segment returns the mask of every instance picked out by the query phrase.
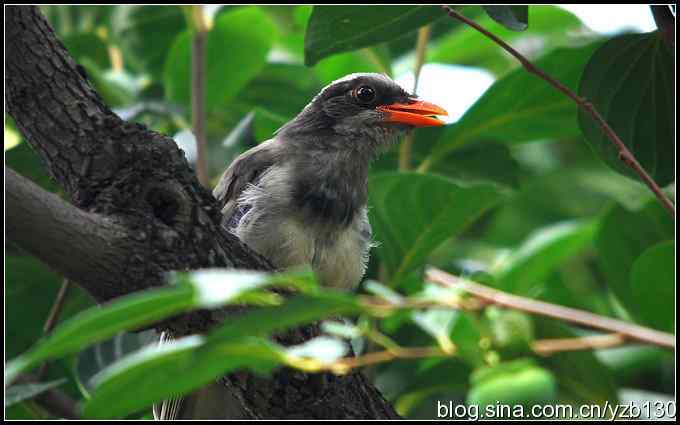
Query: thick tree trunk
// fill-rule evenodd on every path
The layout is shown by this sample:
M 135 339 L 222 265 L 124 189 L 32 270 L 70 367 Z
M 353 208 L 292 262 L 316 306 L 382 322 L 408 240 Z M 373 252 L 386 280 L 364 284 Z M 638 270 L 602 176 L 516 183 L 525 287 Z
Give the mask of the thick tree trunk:
M 12 171 L 7 172 L 7 232 L 9 239 L 80 285 L 100 302 L 164 283 L 163 275 L 166 271 L 214 267 L 230 267 L 271 270 L 271 264 L 220 228 L 220 208 L 209 192 L 200 185 L 181 151 L 172 139 L 149 130 L 142 125 L 123 121 L 108 108 L 89 84 L 37 8 L 28 6 L 9 6 L 5 9 L 6 95 L 7 109 L 28 142 L 43 160 L 49 173 L 67 191 L 73 206 L 40 189 Z M 219 379 L 236 410 L 234 417 L 255 418 L 397 418 L 394 410 L 358 372 L 343 377 L 323 376 L 323 386 L 314 385 L 320 377 L 284 370 L 266 381 L 243 372 Z M 178 335 L 205 331 L 217 322 L 218 314 L 201 310 L 157 326 Z M 317 333 L 314 326 L 292 331 L 290 341 L 299 341 Z

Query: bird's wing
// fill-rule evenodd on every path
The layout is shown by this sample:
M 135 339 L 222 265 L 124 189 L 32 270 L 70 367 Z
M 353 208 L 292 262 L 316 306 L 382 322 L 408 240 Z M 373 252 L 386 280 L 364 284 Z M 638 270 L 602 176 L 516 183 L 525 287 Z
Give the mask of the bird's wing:
M 249 184 L 256 184 L 258 178 L 265 171 L 275 163 L 277 154 L 277 145 L 275 139 L 270 139 L 245 152 L 235 159 L 223 174 L 213 192 L 213 194 L 223 207 L 222 212 L 227 221 L 235 211 L 236 202 L 241 194 Z

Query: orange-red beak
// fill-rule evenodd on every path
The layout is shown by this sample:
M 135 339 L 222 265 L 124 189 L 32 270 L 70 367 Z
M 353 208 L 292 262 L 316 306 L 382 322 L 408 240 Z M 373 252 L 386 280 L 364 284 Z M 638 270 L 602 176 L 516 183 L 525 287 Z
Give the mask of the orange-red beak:
M 428 102 L 414 99 L 412 103 L 396 103 L 377 107 L 376 109 L 386 113 L 385 122 L 390 122 L 401 123 L 417 127 L 436 126 L 440 126 L 446 124 L 442 121 L 434 116 L 439 115 L 448 116 L 447 111 L 438 106 Z

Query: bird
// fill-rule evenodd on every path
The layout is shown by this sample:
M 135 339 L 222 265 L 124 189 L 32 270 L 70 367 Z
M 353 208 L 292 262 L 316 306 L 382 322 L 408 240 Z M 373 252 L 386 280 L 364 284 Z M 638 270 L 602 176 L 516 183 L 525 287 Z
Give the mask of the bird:
M 445 123 L 436 116 L 449 115 L 443 108 L 407 92 L 387 75 L 374 73 L 354 73 L 334 81 L 322 89 L 299 114 L 276 131 L 272 137 L 238 156 L 223 173 L 212 193 L 222 208 L 222 227 L 269 261 L 279 270 L 304 265 L 310 266 L 323 286 L 347 291 L 355 289 L 365 274 L 371 248 L 375 245 L 368 217 L 368 174 L 371 161 L 395 144 L 408 132 L 417 127 L 440 126 Z M 181 398 L 154 409 L 158 416 L 177 415 Z

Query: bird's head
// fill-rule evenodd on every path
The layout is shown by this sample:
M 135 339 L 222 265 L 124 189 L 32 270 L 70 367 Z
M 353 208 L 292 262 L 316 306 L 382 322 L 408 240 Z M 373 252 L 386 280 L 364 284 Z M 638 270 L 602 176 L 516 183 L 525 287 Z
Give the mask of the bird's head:
M 352 74 L 335 81 L 324 88 L 298 116 L 279 131 L 289 133 L 326 134 L 333 133 L 355 139 L 367 139 L 377 146 L 384 146 L 395 140 L 406 131 L 416 127 L 439 126 L 445 124 L 435 115 L 448 115 L 444 109 L 431 103 L 418 99 L 416 95 L 411 95 L 387 76 L 373 73 Z

